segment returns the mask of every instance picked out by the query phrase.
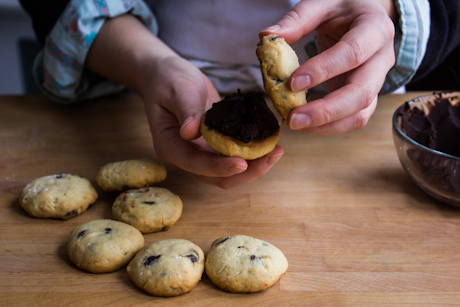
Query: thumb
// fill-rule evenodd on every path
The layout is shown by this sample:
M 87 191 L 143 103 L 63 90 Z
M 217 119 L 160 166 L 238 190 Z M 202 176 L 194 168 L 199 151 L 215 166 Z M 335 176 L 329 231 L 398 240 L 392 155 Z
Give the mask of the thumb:
M 315 1 L 305 0 L 300 2 L 279 20 L 276 24 L 266 28 L 259 33 L 260 40 L 264 36 L 274 34 L 284 38 L 288 44 L 292 44 L 316 29 L 326 17 L 328 10 L 326 6 L 330 6 L 330 2 L 336 2 L 334 1 Z
M 170 111 L 175 114 L 180 125 L 180 135 L 182 139 L 187 140 L 197 139 L 200 135 L 200 128 L 201 118 L 205 111 L 206 95 L 195 90 L 191 91 L 181 91 L 175 95 L 174 100 L 170 107 Z

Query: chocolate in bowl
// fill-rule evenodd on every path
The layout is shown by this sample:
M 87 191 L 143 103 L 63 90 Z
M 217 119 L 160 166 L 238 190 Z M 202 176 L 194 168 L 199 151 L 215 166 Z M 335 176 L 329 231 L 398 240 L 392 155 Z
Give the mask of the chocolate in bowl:
M 403 168 L 412 180 L 422 189 L 434 198 L 451 205 L 460 207 L 460 123 L 458 115 L 460 111 L 460 92 L 445 92 L 425 96 L 414 99 L 405 103 L 396 110 L 393 116 L 393 138 L 399 160 Z

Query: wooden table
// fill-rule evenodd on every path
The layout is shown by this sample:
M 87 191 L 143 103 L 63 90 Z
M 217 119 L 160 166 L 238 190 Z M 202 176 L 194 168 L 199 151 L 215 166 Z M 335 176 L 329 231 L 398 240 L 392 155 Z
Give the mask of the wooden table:
M 41 96 L 0 96 L 0 306 L 144 306 L 155 305 L 178 306 L 448 306 L 460 304 L 460 210 L 435 201 L 413 184 L 400 165 L 394 149 L 391 132 L 391 117 L 398 105 L 423 93 L 382 96 L 375 114 L 364 129 L 334 136 L 310 136 L 283 128 L 279 143 L 285 150 L 284 156 L 268 173 L 250 184 L 228 191 L 203 184 L 195 178 L 168 165 L 168 178 L 161 185 L 180 195 L 184 204 L 183 215 L 169 231 L 145 235 L 146 243 L 167 238 L 185 238 L 200 246 L 206 253 L 214 239 L 226 235 L 244 234 L 269 241 L 284 252 L 289 262 L 289 269 L 282 279 L 266 291 L 254 294 L 233 294 L 220 291 L 205 275 L 191 293 L 174 298 L 160 298 L 151 296 L 134 286 L 124 269 L 110 274 L 93 274 L 77 269 L 68 259 L 65 248 L 67 235 L 75 226 L 92 219 L 111 218 L 111 204 L 117 195 L 105 193 L 98 188 L 99 200 L 95 206 L 83 214 L 67 221 L 31 218 L 19 207 L 18 196 L 25 185 L 35 178 L 56 173 L 70 173 L 84 176 L 93 182 L 100 166 L 112 161 L 153 156 L 152 143 L 142 103 L 135 95 L 116 96 L 72 105 L 58 105 Z

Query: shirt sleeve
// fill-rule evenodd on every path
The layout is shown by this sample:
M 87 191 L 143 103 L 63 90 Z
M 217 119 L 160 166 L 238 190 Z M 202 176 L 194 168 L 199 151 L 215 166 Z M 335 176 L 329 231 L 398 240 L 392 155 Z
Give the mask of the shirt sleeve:
M 398 22 L 395 26 L 395 36 L 394 40 L 395 56 L 395 65 L 391 68 L 386 77 L 384 85 L 382 87 L 380 94 L 384 94 L 392 92 L 408 83 L 414 76 L 418 70 L 424 58 L 426 51 L 430 34 L 430 26 L 431 22 L 430 15 L 430 3 L 426 0 L 396 0 L 395 5 L 400 17 Z
M 454 61 L 458 61 L 460 53 L 460 1 L 456 0 L 437 0 L 430 2 L 431 12 L 431 29 L 425 56 L 415 76 L 414 75 L 413 81 L 417 81 L 426 76 L 445 61 L 448 57 L 455 57 Z
M 135 15 L 154 35 L 158 34 L 158 28 L 155 18 L 146 4 L 140 0 L 72 0 L 67 5 L 57 21 L 44 41 L 44 47 L 35 60 L 33 70 L 35 81 L 43 92 L 54 100 L 65 103 L 102 96 L 122 90 L 123 86 L 92 73 L 84 67 L 86 56 L 91 45 L 107 18 L 112 18 L 127 13 Z

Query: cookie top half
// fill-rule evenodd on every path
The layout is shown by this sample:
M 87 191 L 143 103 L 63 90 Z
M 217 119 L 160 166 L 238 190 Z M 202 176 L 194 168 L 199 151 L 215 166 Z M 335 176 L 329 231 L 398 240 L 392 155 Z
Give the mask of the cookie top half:
M 201 278 L 204 270 L 204 254 L 200 247 L 189 241 L 184 239 L 168 239 L 154 242 L 144 247 L 134 258 L 127 267 L 127 271 L 131 279 L 138 287 L 155 296 L 177 296 L 191 291 L 196 285 Z
M 287 259 L 279 249 L 271 244 L 262 240 L 242 235 L 222 237 L 214 241 L 209 252 L 206 257 L 205 268 L 207 275 L 216 286 L 226 291 L 233 292 L 257 292 L 262 291 L 271 286 L 285 273 L 288 267 Z
M 47 218 L 68 219 L 76 216 L 87 210 L 90 206 L 94 204 L 98 196 L 96 191 L 89 180 L 79 176 L 68 174 L 57 174 L 38 178 L 27 184 L 23 190 L 19 200 L 21 207 L 31 216 L 39 218 Z
M 264 84 L 265 91 L 271 99 L 275 108 L 285 120 L 287 119 L 290 111 L 297 107 L 307 103 L 306 95 L 308 91 L 293 92 L 288 85 L 288 81 L 292 73 L 300 66 L 298 58 L 295 52 L 289 44 L 283 38 L 276 35 L 268 35 L 263 37 L 257 46 L 256 53 L 258 57 Z

